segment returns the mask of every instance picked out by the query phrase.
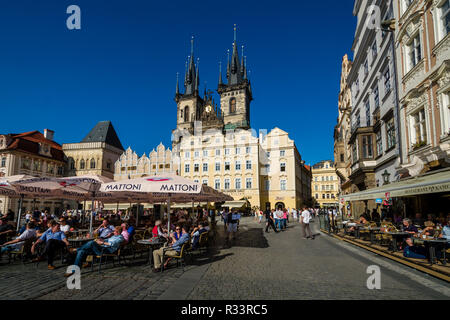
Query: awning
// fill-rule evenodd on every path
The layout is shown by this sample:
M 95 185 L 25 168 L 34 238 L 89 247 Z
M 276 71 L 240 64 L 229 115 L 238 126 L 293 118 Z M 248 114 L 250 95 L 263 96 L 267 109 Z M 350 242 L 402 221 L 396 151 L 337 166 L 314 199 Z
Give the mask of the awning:
M 239 201 L 226 201 L 222 206 L 222 207 L 235 208 L 240 208 L 246 204 L 247 204 L 247 201 L 241 200 Z
M 356 193 L 340 196 L 341 200 L 348 201 L 355 201 L 380 199 L 386 199 L 386 192 L 390 198 L 411 196 L 423 194 L 430 194 L 435 193 L 450 192 L 450 169 L 443 169 L 438 171 L 421 175 L 416 177 L 406 179 L 402 181 L 391 183 L 384 186 L 363 191 Z

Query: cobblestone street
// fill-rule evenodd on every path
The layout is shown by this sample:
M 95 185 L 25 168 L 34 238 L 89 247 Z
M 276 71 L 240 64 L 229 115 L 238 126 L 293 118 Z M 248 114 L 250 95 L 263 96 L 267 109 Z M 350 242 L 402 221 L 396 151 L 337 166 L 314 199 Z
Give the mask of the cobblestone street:
M 74 299 L 83 300 L 108 299 L 133 300 L 178 299 L 182 300 L 211 299 L 240 299 L 244 300 L 291 299 L 448 299 L 450 295 L 448 284 L 355 247 L 324 235 L 317 236 L 315 240 L 302 240 L 300 225 L 291 223 L 286 231 L 277 234 L 264 232 L 263 225 L 255 222 L 250 218 L 244 218 L 240 226 L 238 237 L 229 245 L 224 242 L 222 221 L 218 223 L 218 235 L 214 244 L 207 257 L 198 257 L 184 269 L 174 267 L 155 275 L 146 264 L 146 255 L 132 262 L 127 266 L 113 267 L 111 263 L 100 273 L 83 270 L 81 281 L 81 290 L 70 290 L 66 288 L 65 266 L 53 271 L 46 270 L 46 263 L 41 263 L 38 268 L 29 263 L 24 266 L 17 262 L 9 266 L 4 259 L 0 268 L 0 290 L 2 299 Z M 366 286 L 368 275 L 365 271 L 369 265 L 378 265 L 381 269 L 381 290 L 368 290 Z

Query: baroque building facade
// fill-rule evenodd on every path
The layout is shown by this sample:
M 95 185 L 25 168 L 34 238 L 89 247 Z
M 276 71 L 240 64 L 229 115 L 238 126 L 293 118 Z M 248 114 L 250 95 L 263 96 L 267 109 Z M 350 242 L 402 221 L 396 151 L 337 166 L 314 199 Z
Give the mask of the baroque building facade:
M 450 0 L 418 0 L 414 1 L 394 0 L 396 21 L 397 64 L 399 68 L 399 77 L 402 135 L 402 147 L 403 161 L 399 171 L 403 177 L 414 176 L 450 166 L 450 33 Z
M 394 33 L 383 30 L 377 26 L 372 26 L 370 22 L 372 5 L 376 5 L 379 11 L 379 19 L 385 21 L 393 18 L 393 1 L 379 0 L 374 1 L 362 0 L 356 0 L 353 13 L 358 19 L 352 50 L 354 54 L 353 64 L 347 79 L 352 93 L 351 132 L 349 143 L 351 147 L 351 173 L 349 177 L 352 182 L 351 192 L 358 192 L 391 183 L 400 179 L 397 169 L 400 164 L 401 143 L 400 134 L 400 124 L 397 82 L 397 69 L 395 57 Z M 371 209 L 376 203 L 355 203 L 353 210 L 361 212 L 366 208 Z
M 17 134 L 0 134 L 0 177 L 6 177 L 16 175 L 29 175 L 37 177 L 62 177 L 65 173 L 66 162 L 61 145 L 54 141 L 54 131 L 45 128 L 44 134 L 38 131 L 34 131 Z M 65 202 L 60 200 L 46 199 L 33 199 L 23 198 L 23 210 L 31 210 L 35 208 L 42 210 L 47 210 L 51 213 L 56 213 L 61 212 L 65 206 Z M 10 209 L 17 215 L 19 207 L 19 200 L 0 196 L 0 212 L 5 213 Z
M 339 199 L 339 179 L 336 171 L 334 162 L 330 160 L 324 160 L 312 166 L 312 193 L 314 198 L 318 204 L 321 208 L 332 207 L 337 208 Z

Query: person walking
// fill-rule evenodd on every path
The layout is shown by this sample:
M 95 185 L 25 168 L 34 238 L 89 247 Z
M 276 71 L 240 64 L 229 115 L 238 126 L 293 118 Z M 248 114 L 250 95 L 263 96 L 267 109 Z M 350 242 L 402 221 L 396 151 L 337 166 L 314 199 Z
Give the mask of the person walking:
M 258 210 L 259 222 L 260 224 L 262 222 L 263 214 L 262 210 Z
M 273 216 L 273 210 L 267 209 L 265 213 L 266 219 L 266 227 L 265 232 L 268 233 L 269 233 L 269 227 L 271 227 L 277 234 L 278 232 L 278 231 L 274 223 L 275 220 Z
M 298 218 L 297 211 L 294 207 L 292 211 L 294 222 L 297 222 L 298 220 Z
M 303 239 L 306 239 L 311 238 L 313 241 L 314 239 L 314 234 L 313 236 L 309 225 L 311 218 L 311 214 L 307 209 L 306 207 L 303 207 L 303 211 L 302 211 L 300 219 L 301 221 L 303 233 Z M 308 235 L 309 234 L 307 237 L 306 231 L 308 231 Z

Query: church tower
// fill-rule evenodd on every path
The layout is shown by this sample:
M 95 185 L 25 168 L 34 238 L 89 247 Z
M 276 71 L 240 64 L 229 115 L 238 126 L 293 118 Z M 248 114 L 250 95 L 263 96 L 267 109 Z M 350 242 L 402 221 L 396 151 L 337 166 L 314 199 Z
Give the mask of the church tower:
M 221 69 L 219 72 L 219 82 L 217 91 L 220 96 L 220 105 L 225 126 L 225 130 L 230 129 L 235 129 L 239 128 L 246 129 L 250 129 L 250 103 L 253 99 L 252 98 L 251 84 L 247 76 L 247 72 L 246 59 L 244 55 L 244 48 L 242 45 L 242 58 L 240 59 L 237 47 L 236 34 L 236 24 L 234 27 L 234 40 L 233 44 L 231 61 L 228 53 L 227 70 L 227 84 L 222 83 L 222 78 Z
M 177 79 L 175 99 L 177 103 L 177 130 L 181 130 L 185 129 L 193 133 L 194 127 L 194 122 L 199 119 L 202 112 L 203 100 L 199 94 L 199 60 L 197 60 L 197 66 L 195 65 L 194 50 L 194 40 L 192 36 L 191 43 L 191 54 L 186 63 L 186 67 L 184 81 L 184 94 L 180 94 L 178 74 Z

